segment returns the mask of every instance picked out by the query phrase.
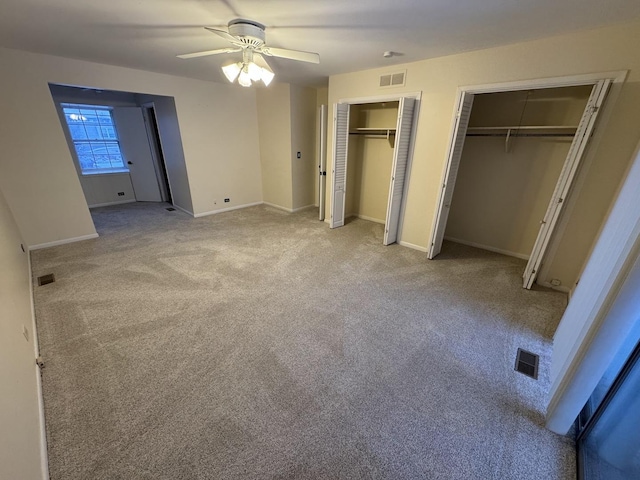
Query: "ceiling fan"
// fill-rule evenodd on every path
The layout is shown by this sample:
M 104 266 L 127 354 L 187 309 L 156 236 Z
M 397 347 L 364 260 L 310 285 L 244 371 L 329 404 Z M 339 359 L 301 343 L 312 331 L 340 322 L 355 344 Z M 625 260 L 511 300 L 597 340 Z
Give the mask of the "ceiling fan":
M 257 22 L 244 19 L 233 19 L 228 24 L 228 32 L 210 27 L 203 27 L 207 30 L 218 35 L 231 43 L 233 47 L 224 48 L 193 53 L 178 55 L 178 58 L 187 59 L 211 55 L 242 52 L 242 62 L 227 62 L 222 68 L 224 74 L 230 82 L 234 82 L 237 78 L 240 85 L 247 88 L 254 82 L 261 80 L 267 86 L 272 80 L 275 75 L 262 55 L 282 58 L 318 64 L 320 56 L 316 53 L 271 47 L 265 45 L 265 26 Z

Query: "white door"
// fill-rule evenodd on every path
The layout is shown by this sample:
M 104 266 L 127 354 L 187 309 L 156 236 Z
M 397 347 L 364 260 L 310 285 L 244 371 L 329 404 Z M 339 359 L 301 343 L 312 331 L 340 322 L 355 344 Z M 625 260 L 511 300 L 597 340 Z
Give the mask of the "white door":
M 396 242 L 399 223 L 400 210 L 403 194 L 412 133 L 413 121 L 416 100 L 412 98 L 401 98 L 399 104 L 399 110 L 396 130 L 391 179 L 390 183 L 388 203 L 383 244 L 388 245 Z
M 319 162 L 318 189 L 319 199 L 319 220 L 325 220 L 326 188 L 326 152 L 327 130 L 327 105 L 321 105 L 319 109 L 319 150 L 318 148 Z
M 130 173 L 131 180 L 137 201 L 161 202 L 162 198 L 147 134 L 141 107 L 119 107 L 112 110 L 121 150 Z
M 459 97 L 453 131 L 450 143 L 449 154 L 444 181 L 441 188 L 439 198 L 435 224 L 432 235 L 428 254 L 428 258 L 432 259 L 440 253 L 441 249 L 458 171 L 471 113 L 473 103 L 474 95 L 467 92 L 462 92 Z
M 348 143 L 349 131 L 349 104 L 334 104 L 334 125 L 333 129 L 334 143 L 333 163 L 332 172 L 331 209 L 330 228 L 336 228 L 344 225 L 345 213 L 346 185 Z
M 523 287 L 530 289 L 537 275 L 550 240 L 568 193 L 593 130 L 598 113 L 608 91 L 611 82 L 608 78 L 595 84 L 566 159 L 544 218 L 541 222 L 541 226 L 531 255 L 523 275 Z

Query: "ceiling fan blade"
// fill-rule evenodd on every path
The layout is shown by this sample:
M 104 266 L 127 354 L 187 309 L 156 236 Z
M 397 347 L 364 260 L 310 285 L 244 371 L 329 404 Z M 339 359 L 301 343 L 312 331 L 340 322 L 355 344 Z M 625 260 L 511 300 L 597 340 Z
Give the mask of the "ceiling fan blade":
M 238 47 L 237 48 L 231 47 L 219 49 L 212 50 L 193 53 L 177 55 L 178 58 L 185 59 L 195 58 L 200 57 L 219 54 L 230 53 L 234 53 L 242 51 L 242 48 Z
M 320 59 L 319 54 L 310 52 L 299 51 L 279 48 L 263 46 L 260 50 L 260 52 L 266 55 L 271 56 L 289 59 L 311 63 L 319 64 Z
M 225 31 L 216 29 L 211 27 L 203 27 L 207 30 L 220 36 L 235 45 L 242 45 L 242 41 L 241 43 L 237 38 Z

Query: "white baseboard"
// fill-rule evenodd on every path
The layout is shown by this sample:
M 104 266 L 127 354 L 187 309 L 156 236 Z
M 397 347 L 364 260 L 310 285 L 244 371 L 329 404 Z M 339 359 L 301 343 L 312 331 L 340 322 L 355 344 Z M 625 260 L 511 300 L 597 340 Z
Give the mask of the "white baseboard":
M 91 239 L 98 238 L 99 236 L 97 232 L 92 234 L 70 238 L 40 244 L 34 245 L 28 247 L 29 251 L 31 251 L 61 245 Z
M 50 479 L 48 465 L 48 452 L 47 445 L 46 428 L 44 412 L 44 405 L 42 384 L 42 380 L 40 372 L 40 367 L 36 365 L 35 360 L 40 354 L 36 319 L 35 312 L 35 303 L 34 299 L 31 257 L 30 251 L 27 251 L 28 269 L 30 282 L 29 283 L 32 324 L 31 329 L 32 333 L 31 340 L 33 342 L 34 358 L 34 363 L 33 367 L 35 371 L 37 399 L 38 403 L 38 424 L 40 432 L 39 445 L 41 463 L 40 468 L 43 480 Z
M 529 259 L 529 255 L 526 255 L 519 253 L 497 248 L 468 241 L 451 237 L 445 236 L 444 239 L 450 241 L 461 244 L 478 248 L 486 250 L 505 255 L 527 260 Z
M 561 286 L 555 286 L 548 282 L 536 282 L 538 281 L 534 282 L 541 286 L 555 290 L 564 293 L 571 295 L 571 289 L 568 287 L 560 285 Z
M 134 203 L 137 201 L 134 199 L 131 199 L 127 200 L 123 200 L 104 203 L 89 205 L 88 204 L 89 209 L 94 208 L 117 205 L 130 203 Z
M 216 210 L 212 211 L 193 214 L 194 217 L 197 218 L 226 212 L 250 207 L 263 204 L 263 202 L 255 202 L 253 203 L 245 204 Z
M 177 209 L 193 217 L 195 216 L 194 213 L 184 208 L 179 206 L 180 205 L 173 204 L 172 206 Z
M 316 206 L 312 204 L 296 208 L 291 210 L 291 213 L 295 213 L 301 211 L 309 209 L 316 207 Z
M 421 252 L 426 253 L 428 252 L 428 248 L 413 244 L 408 242 L 402 241 L 398 241 L 397 243 L 402 246 L 417 250 Z
M 376 223 L 385 225 L 384 224 L 387 222 L 384 220 L 379 219 L 371 217 L 370 217 L 363 215 L 355 214 L 351 216 L 353 216 L 357 217 L 357 218 Z

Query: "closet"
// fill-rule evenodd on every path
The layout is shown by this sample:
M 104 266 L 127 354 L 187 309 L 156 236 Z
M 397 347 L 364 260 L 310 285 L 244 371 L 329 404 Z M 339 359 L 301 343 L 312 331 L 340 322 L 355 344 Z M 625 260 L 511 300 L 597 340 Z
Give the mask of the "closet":
M 343 226 L 345 218 L 353 216 L 385 225 L 384 244 L 396 243 L 399 220 L 411 143 L 416 98 L 406 97 L 396 100 L 355 104 L 335 104 L 334 109 L 334 152 L 332 178 L 331 228 Z
M 352 105 L 350 111 L 349 142 L 347 166 L 347 183 L 345 203 L 345 217 L 356 217 L 383 224 L 385 223 L 392 166 L 398 108 L 398 102 L 385 102 L 372 104 Z
M 433 258 L 439 253 L 442 238 L 529 260 L 523 276 L 525 288 L 530 288 L 535 278 L 593 128 L 598 110 L 604 100 L 610 80 L 603 80 L 594 84 L 472 94 L 464 92 L 460 95 L 454 135 L 451 144 L 448 164 L 429 256 Z

